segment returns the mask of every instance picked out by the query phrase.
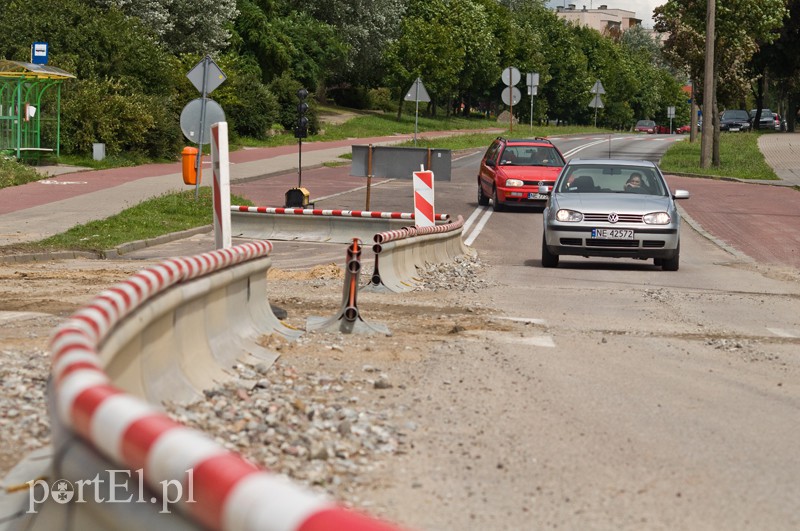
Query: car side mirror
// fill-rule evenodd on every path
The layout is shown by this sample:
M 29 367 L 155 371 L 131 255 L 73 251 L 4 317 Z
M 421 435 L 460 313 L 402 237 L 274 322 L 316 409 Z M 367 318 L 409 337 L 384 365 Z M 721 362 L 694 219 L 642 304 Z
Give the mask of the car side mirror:
M 548 185 L 539 185 L 538 188 L 538 192 L 539 194 L 550 195 L 552 191 L 552 186 Z
M 678 189 L 673 192 L 672 197 L 677 200 L 680 199 L 686 199 L 690 198 L 690 193 L 687 191 Z
M 485 163 L 486 165 L 487 166 L 492 167 L 496 166 L 496 163 L 494 159 L 487 159 Z

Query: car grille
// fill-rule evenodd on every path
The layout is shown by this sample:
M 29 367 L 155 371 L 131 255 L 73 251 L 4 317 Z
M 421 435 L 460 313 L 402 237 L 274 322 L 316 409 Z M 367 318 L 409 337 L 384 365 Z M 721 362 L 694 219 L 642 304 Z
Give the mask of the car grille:
M 523 183 L 524 186 L 539 186 L 540 181 L 544 185 L 547 185 L 552 186 L 554 181 L 541 181 L 542 180 L 532 181 L 524 180 Z
M 622 240 L 606 239 L 600 240 L 586 239 L 586 247 L 613 247 L 617 248 L 621 247 L 628 248 L 638 248 L 639 244 L 639 240 Z
M 618 223 L 643 223 L 643 215 L 623 214 L 618 214 Z M 608 222 L 609 213 L 584 213 L 584 221 L 597 222 Z
M 585 247 L 608 248 L 639 248 L 639 241 L 635 240 L 615 240 L 593 239 L 585 239 Z M 584 245 L 584 240 L 580 238 L 559 238 L 559 244 L 565 246 L 577 246 L 579 247 Z M 641 243 L 642 248 L 665 248 L 665 242 L 660 240 L 643 240 Z

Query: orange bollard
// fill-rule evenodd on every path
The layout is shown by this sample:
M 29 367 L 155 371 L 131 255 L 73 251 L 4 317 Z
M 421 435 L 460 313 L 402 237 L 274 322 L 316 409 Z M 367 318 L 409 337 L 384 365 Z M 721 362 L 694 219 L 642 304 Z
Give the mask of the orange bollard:
M 196 165 L 198 153 L 198 148 L 186 146 L 182 151 L 182 173 L 184 184 L 191 185 L 195 185 L 197 182 L 197 176 Z

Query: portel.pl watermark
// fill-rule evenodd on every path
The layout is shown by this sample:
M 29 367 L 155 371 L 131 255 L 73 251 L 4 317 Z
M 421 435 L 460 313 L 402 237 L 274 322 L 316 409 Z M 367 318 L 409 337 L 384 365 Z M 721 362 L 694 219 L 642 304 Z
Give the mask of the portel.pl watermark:
M 50 483 L 42 479 L 27 481 L 30 488 L 29 507 L 27 513 L 36 513 L 39 505 L 50 499 L 60 504 L 75 503 L 141 503 L 162 504 L 159 513 L 170 513 L 170 506 L 182 500 L 188 503 L 193 503 L 193 469 L 187 470 L 185 494 L 183 482 L 176 480 L 165 480 L 160 482 L 161 488 L 160 497 L 146 492 L 142 468 L 132 472 L 128 470 L 104 470 L 105 477 L 99 471 L 94 478 L 78 480 L 73 483 L 64 479 L 59 479 Z

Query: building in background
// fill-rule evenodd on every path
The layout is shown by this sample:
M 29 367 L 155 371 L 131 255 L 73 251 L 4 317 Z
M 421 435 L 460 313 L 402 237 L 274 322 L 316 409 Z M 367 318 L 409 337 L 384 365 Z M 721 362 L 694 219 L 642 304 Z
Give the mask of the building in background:
M 575 4 L 569 4 L 565 7 L 556 7 L 557 16 L 562 19 L 575 23 L 581 26 L 586 26 L 594 29 L 604 34 L 618 34 L 623 32 L 632 27 L 641 25 L 642 20 L 636 17 L 635 12 L 622 9 L 610 8 L 604 4 L 595 9 L 587 9 L 585 5 L 578 9 Z

